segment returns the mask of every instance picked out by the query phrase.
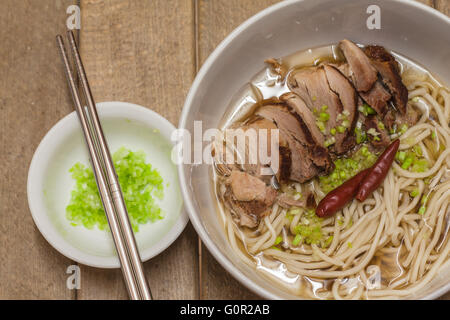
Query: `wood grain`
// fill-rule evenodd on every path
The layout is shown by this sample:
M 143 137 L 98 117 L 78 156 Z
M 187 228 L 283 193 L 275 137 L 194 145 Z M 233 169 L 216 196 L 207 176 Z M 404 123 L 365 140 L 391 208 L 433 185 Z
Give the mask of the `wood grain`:
M 433 0 L 416 0 L 414 1 L 420 2 L 429 6 L 433 7 Z
M 192 0 L 170 0 L 113 1 L 81 0 L 82 26 L 80 38 L 80 49 L 96 102 L 105 101 L 127 101 L 145 106 L 159 113 L 176 125 L 188 90 L 193 80 L 195 71 L 193 5 Z M 190 224 L 177 241 L 166 251 L 144 265 L 150 286 L 155 299 L 196 299 L 198 290 L 196 234 Z M 120 270 L 100 270 L 82 266 L 82 288 L 78 294 L 78 299 L 123 299 L 127 298 Z
M 28 209 L 26 189 L 27 170 L 36 147 L 45 134 L 60 118 L 74 111 L 55 44 L 55 34 L 65 32 L 66 8 L 79 0 L 3 0 L 0 12 L 0 124 L 0 175 L 0 299 L 127 299 L 120 270 L 102 270 L 81 266 L 81 291 L 71 291 L 66 288 L 66 268 L 74 262 L 62 256 L 47 243 L 35 226 Z M 176 125 L 186 95 L 196 71 L 219 43 L 238 25 L 254 14 L 278 0 L 81 0 L 82 20 L 81 51 L 96 101 L 122 100 L 140 104 L 157 111 Z M 157 299 L 253 299 L 260 298 L 241 285 L 219 265 L 203 246 L 200 265 L 198 259 L 197 235 L 189 223 L 183 234 L 168 250 L 144 264 L 153 295 Z M 450 0 L 419 0 L 449 16 Z M 450 292 L 439 299 L 450 300 Z M 198 274 L 201 269 L 201 282 Z
M 26 185 L 28 168 L 33 154 L 40 141 L 49 129 L 62 117 L 72 111 L 71 102 L 65 82 L 65 78 L 56 46 L 55 36 L 66 29 L 66 8 L 75 2 L 70 0 L 55 1 L 51 0 L 40 1 L 28 0 L 20 1 L 8 0 L 2 2 L 0 13 L 0 138 L 0 180 L 0 299 L 72 299 L 76 293 L 66 288 L 66 268 L 74 263 L 60 254 L 49 245 L 36 228 L 28 208 Z
M 450 17 L 450 0 L 434 0 L 434 8 Z M 449 297 L 450 299 L 450 296 Z

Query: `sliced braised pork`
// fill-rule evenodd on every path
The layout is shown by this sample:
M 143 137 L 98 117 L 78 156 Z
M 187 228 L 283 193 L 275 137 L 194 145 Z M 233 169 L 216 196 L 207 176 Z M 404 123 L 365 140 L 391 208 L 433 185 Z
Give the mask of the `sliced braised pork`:
M 390 132 L 397 132 L 405 123 L 409 127 L 413 126 L 418 122 L 420 118 L 420 114 L 411 105 L 407 104 L 406 114 L 402 114 L 391 108 L 385 116 L 383 120 L 384 123 Z
M 325 136 L 325 147 L 331 146 L 331 150 L 338 154 L 344 153 L 354 146 L 353 135 L 351 128 L 354 124 L 356 109 L 356 92 L 347 79 L 336 69 L 330 66 L 321 66 L 301 69 L 291 75 L 288 80 L 288 84 L 291 90 L 301 98 L 316 117 L 316 123 L 320 131 Z
M 355 145 L 355 141 L 353 133 L 357 118 L 357 106 L 358 96 L 356 91 L 349 80 L 336 68 L 325 64 L 324 67 L 330 88 L 339 98 L 343 107 L 343 109 L 341 117 L 350 124 L 348 128 L 348 133 L 343 140 L 341 145 L 338 140 L 336 144 L 338 149 L 343 150 L 343 152 L 347 151 Z M 345 122 L 342 120 L 341 125 Z M 339 121 L 339 114 L 338 119 Z
M 323 147 L 324 145 L 324 137 L 317 126 L 316 122 L 316 118 L 311 111 L 306 105 L 304 101 L 297 95 L 293 93 L 289 92 L 282 95 L 280 98 L 283 101 L 297 114 L 298 114 L 303 121 L 300 121 L 300 123 L 304 123 L 306 127 L 306 131 L 311 133 L 311 137 L 315 143 Z
M 272 188 L 267 186 L 264 182 L 257 178 L 245 172 L 234 170 L 230 176 L 230 183 L 231 189 L 236 200 L 241 201 L 264 201 L 272 199 L 271 195 L 276 194 L 275 190 Z
M 388 102 L 391 98 L 391 94 L 386 90 L 381 82 L 378 78 L 378 71 L 372 65 L 371 61 L 359 47 L 348 40 L 342 40 L 339 47 L 342 49 L 347 60 L 348 61 L 338 66 L 338 68 L 346 77 L 352 81 L 359 94 L 369 106 L 373 108 L 379 115 L 384 116 L 388 109 Z M 360 78 L 363 78 L 364 74 L 370 74 L 365 84 L 366 86 L 357 85 L 358 78 L 356 76 L 358 73 Z M 362 59 L 361 65 L 365 67 L 363 68 L 356 64 L 356 59 Z M 370 68 L 366 65 L 371 65 Z M 373 78 L 376 80 L 372 82 Z M 368 85 L 372 83 L 370 87 Z
M 381 150 L 389 145 L 391 140 L 384 126 L 378 118 L 374 115 L 365 118 L 364 124 L 366 129 L 367 137 L 369 141 L 376 150 Z
M 290 173 L 290 179 L 299 182 L 304 182 L 319 174 L 325 174 L 329 172 L 333 169 L 333 165 L 327 149 L 318 144 L 313 137 L 306 124 L 302 118 L 287 106 L 282 103 L 277 105 L 267 105 L 263 106 L 256 111 L 256 115 L 272 121 L 275 123 L 280 131 L 280 135 L 284 137 L 288 143 L 290 151 L 291 160 Z
M 249 151 L 254 152 L 254 155 L 258 156 L 258 164 L 245 164 L 244 166 L 247 172 L 269 183 L 271 176 L 262 176 L 262 166 L 259 157 L 260 153 L 257 146 L 262 146 L 263 141 L 260 140 L 260 130 L 267 130 L 266 144 L 267 150 L 267 156 L 271 157 L 272 153 L 271 146 L 272 130 L 278 130 L 278 129 L 274 122 L 258 116 L 254 116 L 248 120 L 242 128 L 243 130 L 254 129 L 258 136 L 257 143 L 253 145 L 247 143 L 247 150 L 246 159 L 250 158 Z M 275 170 L 277 181 L 282 182 L 287 182 L 289 177 L 290 171 L 291 159 L 290 150 L 288 144 L 284 135 L 278 134 L 278 141 L 275 140 L 275 147 L 278 148 L 279 154 L 279 159 L 278 166 Z M 263 166 L 268 167 L 270 165 L 265 165 Z
M 358 92 L 366 92 L 371 89 L 378 78 L 377 71 L 371 63 L 369 59 L 359 47 L 351 41 L 345 39 L 339 42 L 339 47 L 342 51 L 350 67 L 352 75 L 352 79 L 355 86 Z
M 367 92 L 360 92 L 360 95 L 367 104 L 371 107 L 383 118 L 389 108 L 388 102 L 391 98 L 391 95 L 378 80 L 371 89 Z
M 227 181 L 227 189 L 223 196 L 225 205 L 233 212 L 240 225 L 252 228 L 257 226 L 261 218 L 263 218 L 269 212 L 271 207 L 275 201 L 277 196 L 276 190 L 268 186 L 261 180 L 245 172 L 233 170 Z
M 408 99 L 408 92 L 402 81 L 397 63 L 394 57 L 381 46 L 369 45 L 364 48 L 364 52 L 371 60 L 372 65 L 376 68 L 380 75 L 383 82 L 392 94 L 395 107 L 404 115 L 406 112 L 406 106 Z

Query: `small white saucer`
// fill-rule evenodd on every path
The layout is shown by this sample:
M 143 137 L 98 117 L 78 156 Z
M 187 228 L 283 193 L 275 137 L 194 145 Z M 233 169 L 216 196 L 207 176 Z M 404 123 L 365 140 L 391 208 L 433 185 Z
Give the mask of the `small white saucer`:
M 120 268 L 110 232 L 100 230 L 96 227 L 90 230 L 82 226 L 72 226 L 65 216 L 65 209 L 70 199 L 70 193 L 75 184 L 69 170 L 77 161 L 90 166 L 88 151 L 76 113 L 72 112 L 57 123 L 45 136 L 38 147 L 33 157 L 28 174 L 27 190 L 29 207 L 35 223 L 44 237 L 54 248 L 67 257 L 82 264 L 103 268 Z M 176 166 L 171 160 L 172 143 L 170 137 L 175 128 L 170 122 L 155 112 L 137 105 L 121 102 L 105 102 L 97 104 L 98 112 L 111 153 L 124 146 L 132 150 L 143 150 L 146 155 L 146 161 L 159 171 L 164 181 L 164 199 L 158 203 L 166 216 L 161 220 L 139 226 L 139 230 L 135 235 L 142 260 L 146 261 L 166 249 L 180 235 L 187 223 L 188 217 L 184 210 L 179 186 Z

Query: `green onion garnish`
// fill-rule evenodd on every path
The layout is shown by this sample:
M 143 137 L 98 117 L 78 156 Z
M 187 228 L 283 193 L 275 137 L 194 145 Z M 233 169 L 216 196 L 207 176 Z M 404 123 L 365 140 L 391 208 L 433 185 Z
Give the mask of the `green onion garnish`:
M 144 224 L 148 222 L 153 222 L 163 218 L 163 213 L 154 198 L 163 199 L 163 180 L 158 171 L 152 168 L 151 164 L 145 162 L 145 154 L 141 151 L 133 152 L 123 147 L 113 154 L 113 160 L 125 201 L 133 230 L 137 233 L 139 224 Z M 80 163 L 76 163 L 69 171 L 72 173 L 72 177 L 75 181 L 75 186 L 71 193 L 70 203 L 66 208 L 66 218 L 74 225 L 82 225 L 87 228 L 91 229 L 96 226 L 101 230 L 106 229 L 108 225 L 97 187 L 92 169 Z
M 325 147 L 327 147 L 335 143 L 336 141 L 334 137 L 331 137 L 324 142 Z
M 283 240 L 284 239 L 280 236 L 278 236 L 275 241 L 274 245 L 276 245 L 280 244 Z
M 325 112 L 321 112 L 319 115 L 319 119 L 324 122 L 328 121 L 330 117 L 330 115 L 329 114 Z
M 413 162 L 413 158 L 409 157 L 408 158 L 407 157 L 403 163 L 402 162 L 401 168 L 405 170 L 406 170 L 410 167 Z
M 292 245 L 297 246 L 298 246 L 299 242 L 300 244 L 301 239 L 301 235 L 299 234 L 297 234 L 294 238 L 292 242 Z
M 324 131 L 326 131 L 324 122 L 320 121 L 316 121 L 316 124 L 321 132 L 324 133 L 326 132 Z
M 425 206 L 421 206 L 418 213 L 421 215 L 425 215 L 424 214 L 426 210 L 426 207 Z

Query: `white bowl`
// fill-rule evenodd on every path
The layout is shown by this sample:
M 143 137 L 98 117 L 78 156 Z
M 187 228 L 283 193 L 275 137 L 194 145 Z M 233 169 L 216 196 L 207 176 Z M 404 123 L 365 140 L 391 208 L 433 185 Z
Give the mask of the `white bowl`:
M 57 123 L 45 136 L 36 150 L 29 169 L 27 186 L 29 207 L 36 225 L 47 241 L 62 254 L 73 260 L 86 265 L 104 268 L 116 268 L 120 267 L 110 232 L 100 230 L 96 227 L 90 230 L 82 226 L 72 226 L 65 216 L 65 209 L 70 199 L 70 193 L 74 185 L 69 169 L 77 162 L 89 165 L 89 157 L 77 115 L 74 111 Z M 121 102 L 104 102 L 97 105 L 100 118 L 110 149 L 112 153 L 122 146 L 135 150 L 143 150 L 146 154 L 146 160 L 152 164 L 153 168 L 157 168 L 164 180 L 164 198 L 159 204 L 165 215 L 164 219 L 140 226 L 135 238 L 143 261 L 150 259 L 166 249 L 179 235 L 187 224 L 188 215 L 184 212 L 175 164 L 171 160 L 170 155 L 172 147 L 171 135 L 175 128 L 171 123 L 157 113 L 137 105 Z
M 450 19 L 441 13 L 415 1 L 391 0 L 305 0 L 303 1 L 283 1 L 255 15 L 238 27 L 220 44 L 203 65 L 190 90 L 185 103 L 179 126 L 193 132 L 194 120 L 202 121 L 204 131 L 210 128 L 217 128 L 220 120 L 233 97 L 255 74 L 264 68 L 264 60 L 271 57 L 281 57 L 300 50 L 336 43 L 340 40 L 346 38 L 362 43 L 373 43 L 382 45 L 418 62 L 437 75 L 446 83 L 450 83 Z M 277 287 L 239 259 L 230 247 L 218 218 L 216 202 L 212 190 L 212 182 L 209 176 L 209 165 L 179 165 L 178 169 L 185 205 L 193 225 L 207 247 L 220 264 L 238 280 L 253 291 L 263 297 L 273 299 L 292 299 L 297 297 Z M 450 290 L 450 267 L 440 273 L 433 281 L 412 298 L 434 299 Z M 381 10 L 381 30 L 367 30 L 366 21 L 369 16 L 366 9 L 371 5 L 378 5 Z

